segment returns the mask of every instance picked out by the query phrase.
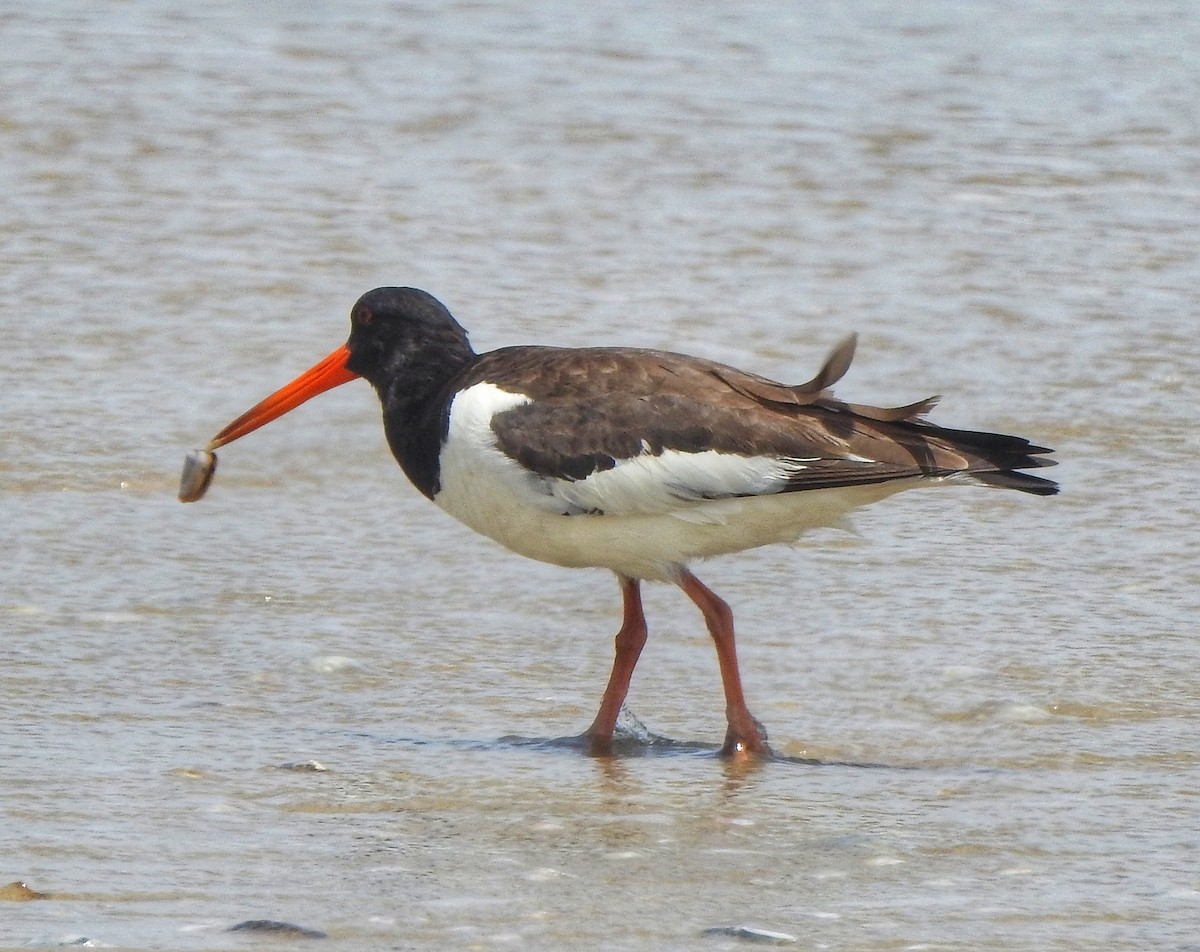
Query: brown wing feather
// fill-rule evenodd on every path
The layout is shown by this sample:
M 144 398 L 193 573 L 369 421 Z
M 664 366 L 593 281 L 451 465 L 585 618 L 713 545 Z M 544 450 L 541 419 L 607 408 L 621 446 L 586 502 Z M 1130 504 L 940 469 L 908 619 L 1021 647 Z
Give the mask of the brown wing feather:
M 1041 494 L 1058 491 L 1053 482 L 1017 471 L 1054 464 L 1040 455 L 1051 451 L 1016 436 L 942 428 L 917 419 L 936 403 L 937 397 L 894 409 L 839 402 L 827 390 L 847 372 L 856 347 L 853 335 L 835 347 L 817 375 L 804 385 L 789 386 L 712 361 L 661 351 L 620 348 L 569 349 L 528 347 L 506 349 L 482 356 L 459 386 L 485 381 L 531 398 L 531 402 L 496 415 L 492 424 L 500 449 L 531 471 L 547 477 L 579 480 L 641 453 L 660 454 L 666 450 L 696 453 L 708 451 L 806 461 L 787 488 L 803 490 L 879 482 L 924 475 L 979 474 L 983 481 Z

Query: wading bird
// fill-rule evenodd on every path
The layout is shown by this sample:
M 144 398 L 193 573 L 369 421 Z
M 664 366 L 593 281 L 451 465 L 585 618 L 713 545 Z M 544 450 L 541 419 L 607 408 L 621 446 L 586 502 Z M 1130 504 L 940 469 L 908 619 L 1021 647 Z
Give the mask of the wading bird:
M 1051 465 L 1047 449 L 1015 436 L 938 427 L 923 419 L 937 397 L 893 409 L 841 402 L 828 389 L 848 371 L 856 345 L 852 335 L 837 346 L 812 381 L 788 386 L 720 363 L 666 351 L 613 347 L 579 349 L 519 345 L 477 355 L 465 331 L 437 299 L 415 288 L 376 288 L 353 305 L 349 340 L 324 360 L 229 424 L 207 445 L 208 472 L 197 487 L 181 489 L 181 500 L 200 498 L 215 461 L 211 451 L 251 432 L 324 391 L 362 376 L 375 388 L 381 402 L 386 439 L 400 466 L 419 491 L 468 527 L 529 558 L 567 567 L 603 567 L 616 573 L 623 596 L 623 622 L 616 636 L 613 668 L 596 717 L 583 736 L 594 753 L 607 752 L 647 631 L 639 590 L 642 580 L 673 581 L 701 611 L 716 648 L 726 699 L 727 731 L 722 753 L 738 756 L 769 754 L 764 730 L 748 711 L 739 675 L 731 610 L 687 566 L 698 559 L 796 539 L 809 529 L 838 524 L 849 511 L 912 487 L 973 483 L 1042 495 L 1057 493 L 1057 483 L 1023 471 Z

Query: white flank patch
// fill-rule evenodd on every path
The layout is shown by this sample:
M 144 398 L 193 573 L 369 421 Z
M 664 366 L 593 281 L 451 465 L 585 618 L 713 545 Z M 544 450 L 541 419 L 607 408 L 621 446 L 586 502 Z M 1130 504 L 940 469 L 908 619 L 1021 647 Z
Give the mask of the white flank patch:
M 614 467 L 593 474 L 582 480 L 553 480 L 550 487 L 554 495 L 580 511 L 597 511 L 613 515 L 665 514 L 691 510 L 696 503 L 739 497 L 773 494 L 783 490 L 789 478 L 806 467 L 802 461 L 765 457 L 748 457 L 711 450 L 696 453 L 668 450 L 656 455 L 646 452 L 631 459 L 618 461 Z

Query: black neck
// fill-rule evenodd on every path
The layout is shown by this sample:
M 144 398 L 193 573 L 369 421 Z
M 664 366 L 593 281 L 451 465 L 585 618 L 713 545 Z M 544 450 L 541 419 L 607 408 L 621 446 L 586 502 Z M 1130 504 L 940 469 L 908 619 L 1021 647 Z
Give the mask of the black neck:
M 450 402 L 456 389 L 455 380 L 477 359 L 474 353 L 468 350 L 449 354 L 441 354 L 437 361 L 423 362 L 418 369 L 410 365 L 403 375 L 372 382 L 381 400 L 385 433 L 392 453 L 414 486 L 431 500 L 440 489 L 438 466 L 440 452 L 447 432 Z

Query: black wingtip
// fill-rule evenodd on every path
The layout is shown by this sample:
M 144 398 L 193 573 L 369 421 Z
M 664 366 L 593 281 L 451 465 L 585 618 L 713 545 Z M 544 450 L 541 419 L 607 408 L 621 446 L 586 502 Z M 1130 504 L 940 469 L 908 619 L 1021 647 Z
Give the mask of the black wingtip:
M 1051 496 L 1060 493 L 1060 485 L 1056 481 L 1013 470 L 987 472 L 975 472 L 970 474 L 973 480 L 986 485 L 1015 490 L 1039 496 Z M 1038 461 L 1044 463 L 1053 461 Z

